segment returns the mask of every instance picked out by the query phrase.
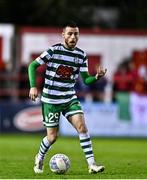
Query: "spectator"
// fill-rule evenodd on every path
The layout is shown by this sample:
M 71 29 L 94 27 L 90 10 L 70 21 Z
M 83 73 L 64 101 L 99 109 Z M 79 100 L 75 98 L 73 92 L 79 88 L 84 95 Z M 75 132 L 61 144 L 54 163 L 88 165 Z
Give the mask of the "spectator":
M 134 71 L 132 71 L 129 67 L 129 63 L 131 62 L 127 61 L 122 62 L 120 65 L 119 65 L 117 70 L 114 74 L 113 79 L 113 99 L 115 102 L 116 98 L 116 93 L 119 92 L 131 92 L 134 88 Z M 131 67 L 131 64 L 130 65 Z
M 26 65 L 22 65 L 20 68 L 18 80 L 18 96 L 20 100 L 26 100 L 28 98 L 29 84 L 27 72 L 27 67 Z
M 107 79 L 104 77 L 100 79 L 100 80 L 89 86 L 90 91 L 92 96 L 92 100 L 95 102 L 103 102 L 104 100 L 105 92 L 105 88 L 107 84 Z
M 131 116 L 130 115 L 130 111 L 129 107 L 130 103 L 130 93 L 134 88 L 134 74 L 134 70 L 130 68 L 133 67 L 131 63 L 130 62 L 132 61 L 127 61 L 129 60 L 122 62 L 118 67 L 118 68 L 114 75 L 113 80 L 113 102 L 117 102 L 118 104 L 118 108 L 119 112 L 118 112 L 120 120 L 121 119 L 126 120 L 130 120 Z

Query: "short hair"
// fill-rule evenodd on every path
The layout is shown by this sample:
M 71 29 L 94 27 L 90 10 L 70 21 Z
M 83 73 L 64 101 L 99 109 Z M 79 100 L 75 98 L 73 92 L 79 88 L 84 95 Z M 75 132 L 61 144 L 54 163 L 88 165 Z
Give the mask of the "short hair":
M 69 21 L 65 23 L 63 28 L 70 27 L 74 28 L 78 27 L 77 23 L 75 21 L 71 20 L 72 21 Z

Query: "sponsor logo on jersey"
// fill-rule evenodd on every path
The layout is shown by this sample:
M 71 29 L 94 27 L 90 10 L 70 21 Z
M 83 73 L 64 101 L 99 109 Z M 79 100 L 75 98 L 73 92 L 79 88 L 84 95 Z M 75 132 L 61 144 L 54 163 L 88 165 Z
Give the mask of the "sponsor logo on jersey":
M 56 72 L 58 76 L 59 75 L 61 79 L 70 79 L 70 78 L 73 73 L 73 69 L 74 71 L 73 67 L 66 66 L 60 65 L 57 70 Z

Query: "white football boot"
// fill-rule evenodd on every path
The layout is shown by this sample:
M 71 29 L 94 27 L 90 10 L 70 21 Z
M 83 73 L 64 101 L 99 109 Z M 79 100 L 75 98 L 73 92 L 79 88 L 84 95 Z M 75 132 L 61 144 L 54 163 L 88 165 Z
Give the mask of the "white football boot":
M 90 170 L 88 170 L 90 174 L 92 174 L 102 172 L 104 171 L 105 167 L 101 165 L 91 164 L 93 165 L 90 165 L 88 169 Z
M 34 168 L 34 172 L 40 174 L 38 173 L 43 173 L 43 167 L 44 169 L 43 164 L 43 160 L 39 160 L 38 157 L 38 153 L 35 157 L 35 163 Z

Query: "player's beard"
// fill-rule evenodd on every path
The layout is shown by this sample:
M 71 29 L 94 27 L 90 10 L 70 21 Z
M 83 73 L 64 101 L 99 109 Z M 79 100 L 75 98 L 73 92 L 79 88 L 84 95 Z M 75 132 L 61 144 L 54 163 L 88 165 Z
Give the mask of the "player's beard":
M 77 43 L 77 41 L 69 42 L 65 39 L 65 43 L 66 47 L 70 49 L 74 49 Z

